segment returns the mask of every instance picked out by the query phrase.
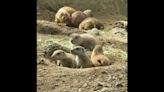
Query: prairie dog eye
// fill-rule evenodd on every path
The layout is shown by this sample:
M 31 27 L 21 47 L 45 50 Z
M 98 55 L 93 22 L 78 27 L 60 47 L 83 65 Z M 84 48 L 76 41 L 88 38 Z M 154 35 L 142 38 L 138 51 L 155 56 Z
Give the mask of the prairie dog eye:
M 76 48 L 76 50 L 79 50 L 81 48 Z
M 57 55 L 60 55 L 60 53 L 57 53 Z
M 77 35 L 76 37 L 75 35 L 75 39 L 78 39 Z

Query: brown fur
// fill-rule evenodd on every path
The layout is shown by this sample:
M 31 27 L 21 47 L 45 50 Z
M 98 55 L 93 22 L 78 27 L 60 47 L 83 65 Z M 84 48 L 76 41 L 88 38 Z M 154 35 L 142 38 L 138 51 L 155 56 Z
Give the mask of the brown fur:
M 104 27 L 102 23 L 99 23 L 101 22 L 97 19 L 93 17 L 89 17 L 85 19 L 80 23 L 79 28 L 81 30 L 88 30 L 94 28 L 100 29 L 104 29 Z
M 58 23 L 64 23 L 69 26 L 71 26 L 71 18 L 72 12 L 73 14 L 76 10 L 71 7 L 65 6 L 61 8 L 60 8 L 56 14 L 55 17 L 55 22 Z
M 57 64 L 57 65 L 65 67 L 75 68 L 76 67 L 75 56 L 69 53 L 64 52 L 66 51 L 60 50 L 56 50 L 56 52 L 55 50 L 51 56 L 52 59 L 58 61 Z
M 104 55 L 103 51 L 103 47 L 104 43 L 100 44 L 102 45 L 96 45 L 92 52 L 91 56 L 91 60 L 94 66 L 104 66 L 112 64 L 111 63 L 111 62 L 108 57 Z
M 81 46 L 88 50 L 92 51 L 97 43 L 96 39 L 91 35 L 89 34 L 72 34 L 70 39 L 70 43 L 74 45 L 75 46 Z
M 72 14 L 72 18 L 71 21 L 72 19 L 72 24 L 74 27 L 78 27 L 81 22 L 87 17 L 84 13 L 80 11 L 77 11 Z
M 68 6 L 64 6 L 64 7 L 61 8 L 67 11 L 67 12 L 71 14 L 75 12 L 77 10 L 73 8 Z
M 88 9 L 82 12 L 88 17 L 93 17 L 92 10 Z
M 83 47 L 79 46 L 75 46 L 72 50 L 71 48 L 71 53 L 75 55 L 76 55 L 76 60 L 77 68 L 86 68 L 94 66 L 93 65 L 89 57 L 86 55 L 85 50 Z

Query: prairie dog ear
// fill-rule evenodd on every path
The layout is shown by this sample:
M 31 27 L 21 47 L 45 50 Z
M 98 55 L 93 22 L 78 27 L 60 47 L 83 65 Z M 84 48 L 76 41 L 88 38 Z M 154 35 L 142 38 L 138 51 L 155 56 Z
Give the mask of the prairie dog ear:
M 88 51 L 87 49 L 83 48 L 82 49 L 82 50 L 84 53 Z
M 100 44 L 102 46 L 106 45 L 107 42 L 102 41 Z
M 60 53 L 63 55 L 66 53 L 64 51 Z
M 82 48 L 81 50 L 84 52 L 86 52 L 86 49 Z

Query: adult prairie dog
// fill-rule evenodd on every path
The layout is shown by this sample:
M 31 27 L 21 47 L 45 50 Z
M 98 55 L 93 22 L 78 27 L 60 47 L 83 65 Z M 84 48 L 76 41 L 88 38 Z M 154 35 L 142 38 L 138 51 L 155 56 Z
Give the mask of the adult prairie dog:
M 85 53 L 85 49 L 83 47 L 79 46 L 75 46 L 75 47 L 71 49 L 71 53 L 75 55 L 76 57 L 76 62 L 77 68 L 86 68 L 94 66 L 93 65 L 90 59 Z
M 79 28 L 81 30 L 89 30 L 93 28 L 102 29 L 104 29 L 104 25 L 97 19 L 93 17 L 89 17 L 85 19 L 80 23 Z
M 64 23 L 68 26 L 69 26 L 73 25 L 71 23 L 71 18 L 72 12 L 73 14 L 76 10 L 74 8 L 67 6 L 63 6 L 65 7 L 60 8 L 57 12 L 55 16 L 55 22 L 58 23 Z
M 81 46 L 90 51 L 92 51 L 95 46 L 97 43 L 96 39 L 91 35 L 89 34 L 72 34 L 70 39 L 70 43 L 74 45 L 75 46 Z
M 103 51 L 103 47 L 105 43 L 100 44 L 102 45 L 96 45 L 92 52 L 91 56 L 91 60 L 94 66 L 105 66 L 111 64 L 111 62 L 108 57 L 104 55 Z
M 69 53 L 64 52 L 66 51 L 60 50 L 56 50 L 56 52 L 55 50 L 51 56 L 52 59 L 57 60 L 60 65 L 64 67 L 76 68 L 74 67 L 76 67 L 75 56 Z
M 81 22 L 87 17 L 82 11 L 75 11 L 72 15 L 71 19 L 72 23 L 72 26 L 77 27 L 78 27 Z

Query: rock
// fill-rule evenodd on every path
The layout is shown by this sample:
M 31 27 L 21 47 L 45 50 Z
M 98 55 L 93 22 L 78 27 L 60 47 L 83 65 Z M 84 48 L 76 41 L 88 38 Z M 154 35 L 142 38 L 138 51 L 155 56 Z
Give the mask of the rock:
M 91 30 L 86 30 L 87 33 L 94 35 L 100 35 L 101 30 L 100 30 L 96 28 L 92 28 Z
M 94 88 L 94 92 L 95 91 L 99 90 L 103 88 L 103 85 L 99 83 L 98 83 L 96 87 Z
M 127 30 L 128 26 L 128 21 L 126 20 L 119 20 L 121 21 L 116 21 L 114 24 L 113 28 L 122 28 L 126 30 Z
M 54 51 L 59 49 L 64 50 L 64 51 L 69 53 L 70 51 L 70 49 L 62 46 L 56 43 L 49 45 L 46 47 L 45 46 L 44 53 L 44 57 L 46 58 L 50 58 L 50 57 Z

